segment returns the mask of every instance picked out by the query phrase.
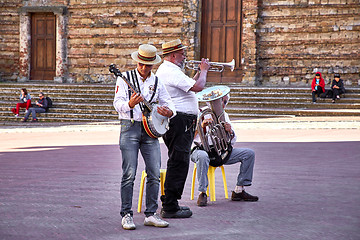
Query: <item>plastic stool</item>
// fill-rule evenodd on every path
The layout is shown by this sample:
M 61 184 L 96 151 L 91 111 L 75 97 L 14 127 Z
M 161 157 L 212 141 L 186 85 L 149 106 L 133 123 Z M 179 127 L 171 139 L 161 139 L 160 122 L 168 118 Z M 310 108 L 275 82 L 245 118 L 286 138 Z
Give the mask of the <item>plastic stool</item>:
M 209 166 L 207 176 L 208 174 L 208 180 L 209 184 L 207 190 L 207 195 L 209 191 L 209 186 L 210 188 L 210 201 L 216 201 L 215 192 L 215 169 L 219 167 L 217 167 Z M 193 200 L 194 198 L 194 192 L 196 175 L 197 168 L 195 163 L 194 166 L 192 179 L 191 194 L 191 198 L 189 199 Z M 228 199 L 228 192 L 226 178 L 225 171 L 223 166 L 219 166 L 220 169 L 221 167 L 222 172 L 223 182 L 225 194 L 225 198 Z
M 142 208 L 142 203 L 143 193 L 144 189 L 145 179 L 147 175 L 144 169 L 142 172 L 141 179 L 139 195 L 138 204 L 138 208 L 137 212 L 140 213 Z M 164 185 L 166 173 L 166 169 L 160 169 L 160 181 L 161 191 L 161 195 L 164 195 Z

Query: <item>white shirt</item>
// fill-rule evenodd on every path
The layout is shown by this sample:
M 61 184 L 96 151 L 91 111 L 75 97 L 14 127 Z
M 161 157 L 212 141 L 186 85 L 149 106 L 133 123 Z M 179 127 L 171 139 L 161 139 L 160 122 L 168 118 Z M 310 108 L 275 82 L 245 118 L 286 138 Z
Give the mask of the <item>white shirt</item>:
M 234 137 L 231 140 L 231 145 L 233 145 L 236 141 L 236 135 L 232 124 L 231 123 L 231 122 L 227 113 L 224 110 L 224 114 L 225 122 L 230 124 L 231 125 L 231 129 L 232 129 L 234 133 Z M 199 134 L 196 134 L 195 139 L 194 137 L 194 142 L 202 143 L 201 142 L 201 140 Z M 209 114 L 204 116 L 205 119 L 209 119 L 211 118 Z M 212 142 L 210 138 L 209 137 L 208 141 L 211 146 L 212 144 Z M 199 114 L 198 119 L 200 119 L 200 115 Z
M 130 120 L 130 108 L 128 103 L 130 98 L 127 83 L 120 77 L 118 77 L 116 82 L 115 93 L 113 104 L 114 107 L 119 114 L 119 119 L 126 119 Z M 172 101 L 170 96 L 167 91 L 160 78 L 159 77 L 157 87 L 155 95 L 151 102 L 156 102 L 162 106 L 166 106 L 173 111 L 173 117 L 176 113 L 175 107 Z M 149 76 L 144 82 L 136 68 L 136 73 L 141 93 L 142 96 L 148 101 L 150 100 L 154 90 L 155 84 L 155 75 L 151 72 Z M 141 109 L 139 103 L 133 109 L 133 119 L 136 121 L 142 121 L 142 114 Z M 123 76 L 127 78 L 127 74 L 123 72 Z M 133 94 L 132 90 L 130 94 Z
M 155 75 L 158 76 L 164 84 L 175 106 L 177 112 L 180 112 L 197 115 L 198 113 L 198 103 L 197 98 L 194 92 L 190 90 L 196 82 L 195 80 L 187 76 L 181 69 L 181 68 L 171 62 L 165 60 L 159 67 Z

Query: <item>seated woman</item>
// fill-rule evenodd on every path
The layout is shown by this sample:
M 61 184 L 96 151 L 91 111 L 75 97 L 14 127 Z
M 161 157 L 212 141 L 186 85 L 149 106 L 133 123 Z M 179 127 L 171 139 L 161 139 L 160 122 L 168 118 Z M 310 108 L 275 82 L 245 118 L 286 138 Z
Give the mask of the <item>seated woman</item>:
M 334 76 L 334 80 L 332 81 L 331 90 L 333 91 L 332 98 L 332 103 L 335 103 L 335 99 L 340 99 L 340 94 L 341 94 L 345 93 L 345 89 L 344 84 L 342 79 L 340 79 L 340 74 L 338 73 L 337 72 Z
M 15 117 L 18 117 L 19 115 L 20 108 L 26 108 L 26 112 L 31 106 L 31 97 L 30 95 L 25 88 L 22 88 L 21 91 L 20 98 L 19 96 L 20 102 L 16 104 L 16 108 L 14 108 L 11 110 L 15 115 Z
M 323 78 L 322 77 L 320 72 L 317 72 L 314 78 L 313 78 L 311 86 L 312 90 L 312 99 L 313 103 L 316 103 L 316 93 L 319 97 L 320 94 L 325 92 L 325 82 Z

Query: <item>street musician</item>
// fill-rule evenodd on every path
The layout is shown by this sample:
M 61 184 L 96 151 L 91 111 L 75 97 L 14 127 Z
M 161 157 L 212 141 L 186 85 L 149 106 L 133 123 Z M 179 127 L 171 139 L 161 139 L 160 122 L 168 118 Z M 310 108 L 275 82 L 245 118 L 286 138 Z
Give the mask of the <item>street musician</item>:
M 131 230 L 136 228 L 133 219 L 132 203 L 133 191 L 133 187 L 136 173 L 139 149 L 143 157 L 146 167 L 147 178 L 146 187 L 146 205 L 144 226 L 166 227 L 170 224 L 160 218 L 156 213 L 158 207 L 157 203 L 160 183 L 161 154 L 159 140 L 152 134 L 145 129 L 145 125 L 151 125 L 144 114 L 145 109 L 149 110 L 151 106 L 144 106 L 144 102 L 153 103 L 159 103 L 159 107 L 151 111 L 156 111 L 162 116 L 169 118 L 175 116 L 176 112 L 170 97 L 161 81 L 151 72 L 153 65 L 160 63 L 161 59 L 157 52 L 156 47 L 148 44 L 139 45 L 138 51 L 131 53 L 132 59 L 137 62 L 137 68 L 123 74 L 111 65 L 109 70 L 118 76 L 116 84 L 114 101 L 113 104 L 119 115 L 121 127 L 120 138 L 119 142 L 122 159 L 121 204 L 122 227 L 127 230 Z
M 164 218 L 187 218 L 192 216 L 192 212 L 187 206 L 179 206 L 178 200 L 181 199 L 189 167 L 191 145 L 194 137 L 196 122 L 198 111 L 198 104 L 195 93 L 203 90 L 206 82 L 207 73 L 210 66 L 207 59 L 202 59 L 200 66 L 200 71 L 192 78 L 188 77 L 183 71 L 185 59 L 185 50 L 186 46 L 182 45 L 181 41 L 179 39 L 165 42 L 162 46 L 164 61 L 159 67 L 156 74 L 163 82 L 175 106 L 177 115 L 169 121 L 169 129 L 163 137 L 165 143 L 168 149 L 168 154 L 169 158 L 167 164 L 167 171 L 164 186 L 165 195 L 161 197 L 163 207 L 160 214 Z
M 236 135 L 228 115 L 224 110 L 230 99 L 229 93 L 226 93 L 218 97 L 219 104 L 213 106 L 221 106 L 215 111 L 219 112 L 215 114 L 208 109 L 207 113 L 211 112 L 211 114 L 200 113 L 199 117 L 199 122 L 197 126 L 197 133 L 194 141 L 197 145 L 192 149 L 191 156 L 191 161 L 196 162 L 197 172 L 197 176 L 199 185 L 198 189 L 199 193 L 197 205 L 202 207 L 207 205 L 207 196 L 206 192 L 208 185 L 208 179 L 207 174 L 209 165 L 215 166 L 230 165 L 241 162 L 240 169 L 237 179 L 236 185 L 231 197 L 231 201 L 258 201 L 259 197 L 251 195 L 245 191 L 245 186 L 251 186 L 252 182 L 255 157 L 255 153 L 253 150 L 246 148 L 232 148 L 232 146 L 236 141 Z M 213 143 L 217 140 L 223 140 L 228 136 L 228 140 L 225 140 L 230 146 L 225 146 L 226 150 L 229 155 L 225 158 L 219 160 L 219 158 L 214 156 L 214 148 Z M 216 130 L 221 124 L 226 132 L 225 136 L 211 136 L 210 132 L 218 132 L 220 131 L 211 131 L 213 130 L 212 126 L 216 126 Z M 207 89 L 198 93 L 197 96 L 201 96 Z M 223 120 L 219 121 L 216 119 L 220 114 Z M 211 137 L 215 137 L 215 140 L 211 141 L 206 140 Z M 212 105 L 212 111 L 215 110 Z M 221 148 L 216 150 L 220 152 Z

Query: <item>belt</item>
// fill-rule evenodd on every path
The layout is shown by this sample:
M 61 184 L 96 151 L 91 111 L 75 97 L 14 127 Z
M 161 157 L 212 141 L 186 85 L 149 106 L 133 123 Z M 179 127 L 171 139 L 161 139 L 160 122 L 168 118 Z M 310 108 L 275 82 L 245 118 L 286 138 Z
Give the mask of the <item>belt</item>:
M 195 118 L 198 116 L 194 114 L 190 114 L 181 112 L 177 112 L 177 115 L 188 117 Z

